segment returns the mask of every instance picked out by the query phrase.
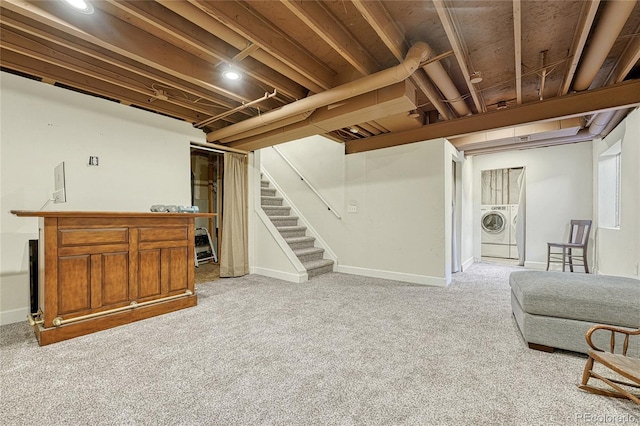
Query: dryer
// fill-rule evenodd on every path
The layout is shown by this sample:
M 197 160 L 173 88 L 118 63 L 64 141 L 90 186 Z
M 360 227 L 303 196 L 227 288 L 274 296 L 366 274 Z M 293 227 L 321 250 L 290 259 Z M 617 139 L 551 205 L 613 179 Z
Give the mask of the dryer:
M 481 222 L 482 234 L 481 243 L 500 244 L 504 244 L 509 245 L 511 237 L 511 210 L 509 205 L 481 205 Z
M 510 258 L 511 221 L 511 209 L 509 205 L 481 205 L 481 255 L 491 257 Z

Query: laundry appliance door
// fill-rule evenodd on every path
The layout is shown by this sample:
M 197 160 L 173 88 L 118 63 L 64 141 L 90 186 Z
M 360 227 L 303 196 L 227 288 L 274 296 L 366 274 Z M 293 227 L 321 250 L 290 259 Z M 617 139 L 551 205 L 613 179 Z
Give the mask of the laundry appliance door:
M 510 234 L 507 228 L 510 224 L 505 215 L 501 211 L 495 210 L 489 210 L 484 213 L 481 218 L 482 234 L 482 243 L 488 243 L 509 244 L 509 238 Z

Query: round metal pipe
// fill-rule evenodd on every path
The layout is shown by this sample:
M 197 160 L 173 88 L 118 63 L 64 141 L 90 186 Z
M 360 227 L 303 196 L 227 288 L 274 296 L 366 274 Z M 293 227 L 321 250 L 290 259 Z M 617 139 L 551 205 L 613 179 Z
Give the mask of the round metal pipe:
M 434 61 L 424 66 L 423 69 L 442 93 L 448 102 L 460 116 L 466 116 L 472 113 L 448 74 L 445 70 L 440 61 Z
M 590 42 L 589 46 L 580 63 L 580 66 L 576 75 L 573 86 L 573 90 L 580 91 L 587 90 L 592 83 L 619 35 L 636 4 L 636 1 L 622 0 L 610 0 L 606 4 Z

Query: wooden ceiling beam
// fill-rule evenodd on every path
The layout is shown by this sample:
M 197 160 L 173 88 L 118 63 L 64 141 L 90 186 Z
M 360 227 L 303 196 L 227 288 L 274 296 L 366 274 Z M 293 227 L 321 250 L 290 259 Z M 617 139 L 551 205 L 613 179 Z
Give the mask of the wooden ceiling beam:
M 327 89 L 322 87 L 262 49 L 257 45 L 251 42 L 193 4 L 184 1 L 166 0 L 155 0 L 161 5 L 179 15 L 237 49 L 241 52 L 246 52 L 247 47 L 252 46 L 250 56 L 269 68 L 273 69 L 287 78 L 312 92 L 320 92 Z
M 363 76 L 368 75 L 380 70 L 380 66 L 376 61 L 345 26 L 320 2 L 314 1 L 302 1 L 281 0 L 281 3 L 344 59 Z
M 0 24 L 4 27 L 13 29 L 45 43 L 52 43 L 52 50 L 65 49 L 69 52 L 76 52 L 89 59 L 88 62 L 100 62 L 102 67 L 112 67 L 117 69 L 119 73 L 127 73 L 134 74 L 147 81 L 149 88 L 153 82 L 169 87 L 193 97 L 192 102 L 196 103 L 197 99 L 204 103 L 213 104 L 222 109 L 231 109 L 238 106 L 229 100 L 223 100 L 200 87 L 181 81 L 175 77 L 134 62 L 127 58 L 119 57 L 112 52 L 100 52 L 101 48 L 80 40 L 72 41 L 67 37 L 55 34 L 56 30 L 45 31 L 35 27 L 41 24 L 19 15 L 11 11 L 0 8 Z M 242 114 L 249 117 L 253 115 L 243 110 Z
M 84 93 L 119 101 L 124 104 L 131 104 L 149 110 L 156 111 L 165 115 L 192 123 L 196 122 L 207 116 L 195 113 L 190 109 L 184 108 L 161 101 L 154 101 L 151 108 L 148 96 L 137 94 L 120 86 L 116 86 L 106 82 L 97 80 L 87 75 L 78 73 L 52 64 L 43 62 L 6 49 L 4 44 L 0 50 L 3 65 L 10 69 L 35 76 L 52 78 L 58 83 L 74 88 Z
M 398 27 L 396 23 L 391 19 L 382 2 L 378 0 L 353 0 L 352 3 L 386 46 L 399 62 L 403 61 L 405 56 L 409 49 L 409 45 L 404 34 Z M 431 81 L 427 77 L 423 69 L 419 69 L 410 77 L 412 82 L 424 93 L 431 103 L 445 120 L 455 117 L 447 105 L 442 102 L 442 97 Z
M 515 74 L 516 104 L 522 104 L 522 9 L 521 0 L 513 0 L 513 12 L 514 34 L 514 52 Z
M 308 78 L 326 90 L 332 87 L 335 72 L 328 67 L 298 43 L 259 14 L 250 6 L 250 2 L 189 0 L 190 2 L 231 29 L 281 61 L 291 68 Z
M 146 1 L 120 1 L 109 0 L 99 3 L 99 7 L 112 14 L 120 10 L 125 16 L 129 14 L 144 23 L 155 36 L 190 51 L 194 54 L 203 57 L 207 57 L 210 63 L 234 63 L 247 76 L 258 81 L 270 89 L 276 89 L 278 93 L 288 96 L 292 100 L 298 99 L 306 95 L 306 91 L 299 85 L 295 83 L 252 58 L 239 58 L 237 49 L 223 42 L 212 34 L 167 9 L 158 3 Z M 278 105 L 271 105 L 271 109 Z
M 573 117 L 613 109 L 627 108 L 640 105 L 640 78 L 610 86 L 524 104 L 507 110 L 489 112 L 423 126 L 415 129 L 376 136 L 360 140 L 347 142 L 345 150 L 347 154 L 362 152 L 441 138 L 464 135 L 482 131 L 498 129 L 561 118 Z
M 60 2 L 46 1 L 36 1 L 6 0 L 1 4 L 8 9 L 76 37 L 166 73 L 173 75 L 240 103 L 253 100 L 263 95 L 261 90 L 250 90 L 243 86 L 235 87 L 224 81 L 213 64 L 188 53 L 96 8 L 92 15 L 78 14 Z M 95 21 L 99 21 L 102 25 L 95 25 Z
M 147 97 L 151 103 L 156 94 L 153 86 L 156 82 L 147 80 L 140 81 L 132 77 L 136 75 L 120 72 L 120 70 L 108 64 L 102 64 L 98 65 L 88 62 L 76 52 L 56 46 L 54 50 L 40 41 L 35 41 L 12 31 L 6 27 L 1 27 L 0 32 L 0 38 L 5 49 L 39 61 L 46 63 L 111 84 L 131 91 Z M 218 114 L 224 108 L 220 107 L 216 111 L 205 105 L 187 101 L 183 96 L 177 96 L 171 93 L 165 101 L 207 116 Z M 232 124 L 240 120 L 239 118 L 233 119 L 227 116 L 227 122 Z M 50 78 L 46 76 L 43 81 Z M 4 62 L 0 57 L 0 63 Z

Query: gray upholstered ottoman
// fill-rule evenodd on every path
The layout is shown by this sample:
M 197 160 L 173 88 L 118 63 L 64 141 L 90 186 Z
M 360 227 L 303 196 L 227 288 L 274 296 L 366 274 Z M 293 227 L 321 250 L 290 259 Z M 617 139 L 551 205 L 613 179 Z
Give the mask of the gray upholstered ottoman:
M 511 298 L 512 310 L 523 337 L 531 348 L 550 351 L 556 348 L 577 352 L 586 353 L 588 349 L 585 339 L 585 333 L 594 324 L 606 324 L 634 328 L 640 328 L 640 280 L 610 276 L 543 271 L 518 271 L 510 274 Z M 634 340 L 631 345 L 630 354 L 640 354 L 640 341 Z M 595 335 L 595 343 L 605 346 L 609 340 L 601 341 Z

